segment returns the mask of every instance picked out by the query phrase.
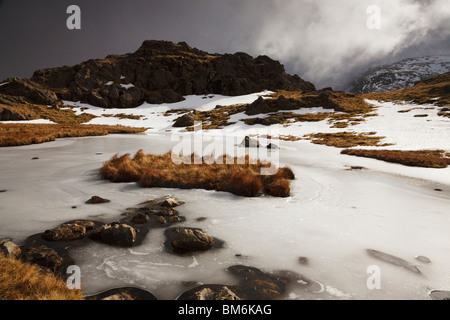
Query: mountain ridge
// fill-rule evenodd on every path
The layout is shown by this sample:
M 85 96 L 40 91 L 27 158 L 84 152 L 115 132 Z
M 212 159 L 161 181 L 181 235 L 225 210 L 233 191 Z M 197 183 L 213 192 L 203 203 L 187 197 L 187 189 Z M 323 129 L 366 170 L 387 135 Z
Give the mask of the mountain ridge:
M 413 86 L 418 82 L 437 75 L 450 72 L 450 55 L 443 55 L 439 56 L 426 56 L 406 59 L 390 64 L 372 67 L 356 79 L 349 91 L 360 94 L 371 93 L 376 93 L 393 91 Z
M 314 85 L 302 79 L 297 75 L 289 75 L 282 64 L 266 56 L 252 57 L 245 53 L 240 52 L 232 54 L 213 54 L 191 47 L 185 42 L 175 43 L 167 41 L 146 40 L 136 52 L 122 55 L 109 55 L 102 59 L 91 59 L 76 65 L 37 70 L 30 79 L 9 78 L 0 87 L 0 95 L 20 96 L 25 98 L 29 103 L 55 105 L 61 100 L 80 101 L 104 108 L 134 108 L 145 102 L 155 104 L 184 101 L 183 95 L 219 94 L 235 96 L 268 90 L 287 90 L 308 92 L 316 90 Z

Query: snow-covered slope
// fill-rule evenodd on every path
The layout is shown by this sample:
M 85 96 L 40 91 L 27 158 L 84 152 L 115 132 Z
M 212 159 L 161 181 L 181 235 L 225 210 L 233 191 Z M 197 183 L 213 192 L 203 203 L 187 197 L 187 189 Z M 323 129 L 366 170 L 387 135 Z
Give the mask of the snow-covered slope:
M 450 71 L 450 56 L 426 56 L 424 57 L 406 59 L 390 65 L 385 65 L 371 68 L 361 76 L 354 82 L 353 87 L 348 90 L 357 93 L 364 93 L 383 92 L 396 90 L 411 86 L 417 82 L 436 75 L 448 72 Z

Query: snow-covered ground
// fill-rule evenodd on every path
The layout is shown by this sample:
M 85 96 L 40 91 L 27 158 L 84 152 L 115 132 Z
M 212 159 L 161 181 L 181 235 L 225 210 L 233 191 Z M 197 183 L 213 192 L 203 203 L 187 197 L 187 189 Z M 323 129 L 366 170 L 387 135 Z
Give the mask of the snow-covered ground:
M 151 230 L 143 244 L 131 249 L 114 248 L 95 243 L 83 248 L 69 250 L 81 270 L 84 289 L 87 294 L 118 286 L 137 286 L 149 290 L 162 299 L 173 299 L 185 289 L 187 282 L 234 284 L 236 280 L 224 270 L 231 265 L 244 264 L 268 271 L 285 270 L 297 272 L 322 284 L 322 289 L 315 294 L 293 287 L 287 295 L 292 299 L 427 299 L 431 289 L 450 289 L 450 214 L 450 169 L 413 168 L 374 160 L 341 155 L 340 149 L 312 144 L 308 141 L 279 142 L 280 163 L 291 167 L 298 178 L 292 183 L 292 197 L 285 199 L 269 197 L 244 198 L 221 192 L 199 190 L 143 189 L 134 184 L 115 184 L 98 179 L 98 168 L 115 154 L 134 153 L 141 148 L 146 152 L 163 153 L 171 150 L 175 144 L 169 131 L 176 115 L 168 117 L 162 115 L 169 109 L 183 109 L 211 110 L 217 105 L 229 105 L 246 102 L 250 103 L 266 92 L 242 97 L 205 97 L 193 96 L 178 104 L 155 106 L 147 105 L 131 110 L 105 110 L 78 104 L 78 108 L 89 107 L 84 111 L 99 115 L 109 113 L 129 113 L 149 118 L 141 121 L 103 117 L 92 120 L 102 124 L 117 124 L 152 127 L 145 135 L 118 135 L 65 139 L 46 144 L 0 149 L 0 190 L 7 190 L 0 194 L 0 238 L 12 238 L 19 243 L 27 237 L 71 220 L 88 218 L 110 222 L 116 220 L 125 209 L 150 199 L 169 194 L 187 202 L 178 211 L 187 219 L 182 226 L 203 228 L 210 235 L 225 241 L 225 248 L 185 257 L 175 256 L 165 252 L 163 230 Z M 327 121 L 316 123 L 298 123 L 287 126 L 248 126 L 239 120 L 247 116 L 243 114 L 231 116 L 236 124 L 225 129 L 204 132 L 205 136 L 223 136 L 227 134 L 273 134 L 302 136 L 307 133 L 348 131 L 363 132 L 376 132 L 396 149 L 449 149 L 450 119 L 437 116 L 437 110 L 428 106 L 399 105 L 371 102 L 379 106 L 376 117 L 368 118 L 365 123 L 345 129 L 331 128 Z M 377 260 L 367 254 L 366 249 L 378 250 L 397 256 L 417 265 L 421 274 Z M 381 270 L 381 289 L 371 290 L 367 288 L 368 268 L 375 265 Z M 85 201 L 95 194 L 114 201 L 100 206 L 84 205 Z M 432 260 L 428 265 L 413 258 L 421 254 Z M 309 265 L 299 265 L 298 257 L 309 257 Z M 363 166 L 365 170 L 347 170 L 353 166 Z M 196 222 L 198 217 L 206 217 L 205 222 Z M 397 111 L 415 109 L 404 114 Z M 311 112 L 323 112 L 319 107 Z M 416 118 L 416 114 L 429 116 Z M 37 156 L 40 160 L 30 161 Z

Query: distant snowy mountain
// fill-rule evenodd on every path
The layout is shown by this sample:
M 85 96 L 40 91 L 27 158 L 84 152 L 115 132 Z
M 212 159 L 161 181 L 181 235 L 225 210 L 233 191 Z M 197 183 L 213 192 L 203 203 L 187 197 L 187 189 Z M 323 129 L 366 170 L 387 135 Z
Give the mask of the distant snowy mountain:
M 390 65 L 385 65 L 371 68 L 355 81 L 352 87 L 348 91 L 356 93 L 368 93 L 392 91 L 412 86 L 417 82 L 442 73 L 450 72 L 450 56 L 427 56 L 423 57 L 406 59 Z

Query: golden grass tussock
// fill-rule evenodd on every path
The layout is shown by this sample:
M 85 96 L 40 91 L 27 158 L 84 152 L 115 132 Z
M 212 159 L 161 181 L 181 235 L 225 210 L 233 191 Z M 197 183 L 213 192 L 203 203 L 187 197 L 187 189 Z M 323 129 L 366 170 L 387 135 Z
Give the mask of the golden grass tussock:
M 383 137 L 375 136 L 376 133 L 372 132 L 368 133 L 339 132 L 340 133 L 319 133 L 307 135 L 305 137 L 315 144 L 319 144 L 341 148 L 349 148 L 361 146 L 387 146 L 390 144 L 382 144 Z
M 450 154 L 442 150 L 429 150 L 411 151 L 389 150 L 369 150 L 351 149 L 347 149 L 340 152 L 343 154 L 369 158 L 380 160 L 388 162 L 401 164 L 414 167 L 437 168 L 446 168 L 450 163 Z
M 133 128 L 121 126 L 87 125 L 48 124 L 0 124 L 0 147 L 18 146 L 43 143 L 53 141 L 58 138 L 93 136 L 100 136 L 109 134 L 130 133 L 139 133 L 147 130 L 143 128 Z
M 271 164 L 265 164 L 260 161 L 252 161 L 248 155 L 244 158 L 232 158 L 225 156 L 214 159 L 206 157 L 201 158 L 193 154 L 185 157 L 183 163 L 177 165 L 172 159 L 172 154 L 168 153 L 161 155 L 146 154 L 140 149 L 133 158 L 128 154 L 120 156 L 116 155 L 106 162 L 100 170 L 100 177 L 115 182 L 137 182 L 142 187 L 152 187 L 213 190 L 229 192 L 240 196 L 255 197 L 265 193 L 280 197 L 290 197 L 289 180 L 296 179 L 293 171 L 288 168 L 280 168 L 276 174 L 272 176 L 261 175 L 261 169 L 270 167 Z M 192 164 L 187 164 L 185 160 L 190 160 Z
M 14 259 L 6 258 L 0 254 L 0 300 L 83 300 L 84 298 L 80 290 L 70 290 L 62 279 L 50 273 L 43 273 L 37 266 L 22 262 Z

